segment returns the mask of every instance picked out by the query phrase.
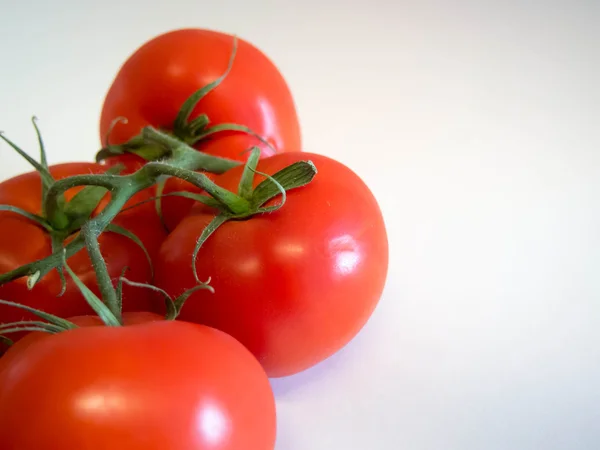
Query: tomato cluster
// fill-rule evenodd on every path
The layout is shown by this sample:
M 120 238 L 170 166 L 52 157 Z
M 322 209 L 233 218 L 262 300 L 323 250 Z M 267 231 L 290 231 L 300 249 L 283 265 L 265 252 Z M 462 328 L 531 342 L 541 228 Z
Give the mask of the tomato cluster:
M 387 276 L 388 246 L 385 224 L 376 200 L 359 176 L 341 163 L 323 155 L 302 152 L 299 122 L 290 89 L 273 63 L 250 43 L 216 31 L 185 29 L 162 34 L 141 46 L 122 66 L 106 96 L 100 120 L 101 151 L 98 163 L 79 162 L 43 167 L 0 184 L 0 233 L 0 274 L 17 274 L 0 285 L 0 298 L 24 306 L 0 303 L 0 329 L 15 342 L 0 359 L 0 446 L 1 450 L 65 449 L 184 449 L 273 450 L 275 443 L 275 403 L 267 378 L 292 375 L 319 363 L 345 346 L 363 327 L 379 301 Z M 150 127 L 166 139 L 226 165 L 227 170 L 184 172 L 165 148 L 141 139 Z M 128 193 L 110 226 L 99 231 L 94 254 L 93 226 L 109 213 L 128 176 L 142 187 Z M 28 272 L 32 262 L 47 261 L 82 238 L 88 251 L 67 252 L 57 270 Z M 61 180 L 95 180 L 102 176 L 104 191 L 74 181 L 58 202 L 49 201 Z M 292 170 L 304 162 L 317 170 L 307 182 L 299 182 Z M 171 177 L 143 184 L 153 169 Z M 107 293 L 118 295 L 118 310 L 111 309 Z M 58 325 L 39 324 L 40 311 L 52 321 Z M 257 200 L 270 182 L 276 191 Z M 174 315 L 171 299 L 184 298 Z M 104 306 L 89 300 L 101 296 Z M 277 178 L 288 169 L 289 179 Z

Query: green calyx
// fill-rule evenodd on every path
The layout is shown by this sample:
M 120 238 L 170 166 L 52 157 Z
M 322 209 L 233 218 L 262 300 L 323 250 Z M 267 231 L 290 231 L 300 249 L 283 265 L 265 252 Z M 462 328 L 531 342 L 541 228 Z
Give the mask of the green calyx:
M 237 52 L 238 40 L 234 36 L 232 50 L 228 64 L 223 74 L 211 83 L 203 87 L 188 97 L 182 106 L 174 122 L 166 127 L 159 129 L 162 134 L 177 140 L 189 146 L 193 146 L 218 133 L 227 132 L 245 133 L 255 138 L 266 146 L 277 152 L 268 141 L 246 126 L 233 123 L 223 123 L 211 125 L 209 117 L 205 114 L 201 114 L 194 118 L 190 119 L 194 110 L 203 98 L 219 86 L 228 76 L 233 66 Z M 127 122 L 127 118 L 119 117 L 113 121 L 105 138 L 106 146 L 97 153 L 96 160 L 100 161 L 109 157 L 129 153 L 135 154 L 147 161 L 156 161 L 170 156 L 169 148 L 154 142 L 149 142 L 142 134 L 135 136 L 125 143 L 119 144 L 110 144 L 110 135 L 114 127 Z M 207 171 L 214 172 L 209 168 L 203 168 Z
M 287 191 L 304 186 L 312 181 L 318 172 L 312 161 L 300 161 L 284 168 L 271 176 L 256 171 L 260 154 L 260 149 L 256 147 L 252 149 L 251 154 L 244 168 L 238 187 L 237 195 L 229 192 L 231 203 L 225 201 L 216 207 L 219 212 L 202 232 L 197 241 L 192 257 L 192 266 L 195 279 L 200 282 L 197 272 L 195 263 L 202 245 L 221 225 L 230 220 L 243 220 L 258 214 L 274 212 L 285 204 Z M 264 205 L 281 193 L 282 198 L 279 204 L 266 207 Z M 267 178 L 253 189 L 254 178 L 257 173 Z M 235 204 L 235 209 L 230 206 Z
M 46 208 L 48 194 L 55 181 L 49 170 L 45 148 L 37 123 L 35 116 L 32 120 L 38 138 L 40 150 L 40 162 L 37 161 L 4 135 L 0 133 L 0 137 L 33 166 L 40 176 L 42 187 L 42 193 L 41 216 L 31 213 L 10 205 L 0 205 L 0 210 L 9 211 L 19 214 L 36 223 L 51 233 L 67 236 L 78 230 L 84 222 L 89 219 L 107 193 L 107 189 L 99 186 L 86 186 L 68 202 L 63 193 L 55 198 L 53 211 L 49 215 Z M 124 168 L 116 166 L 107 171 L 105 175 L 116 175 Z
M 40 176 L 42 187 L 41 215 L 35 214 L 12 205 L 0 205 L 0 211 L 8 211 L 24 217 L 45 230 L 50 236 L 53 254 L 57 254 L 63 249 L 65 240 L 72 235 L 79 232 L 85 223 L 89 220 L 107 193 L 112 187 L 112 183 L 85 186 L 67 202 L 64 191 L 55 194 L 53 190 L 56 182 L 49 169 L 45 148 L 35 116 L 32 120 L 38 138 L 40 153 L 40 162 L 37 161 L 4 135 L 0 134 L 0 138 L 8 144 L 19 154 L 30 163 Z M 112 226 L 108 231 L 124 235 L 134 241 L 147 255 L 147 251 L 139 239 L 126 230 Z M 123 166 L 117 165 L 107 170 L 103 175 L 107 180 L 115 176 L 123 170 Z M 63 285 L 59 296 L 63 294 L 66 288 L 66 282 L 61 263 L 55 267 L 58 271 Z M 34 272 L 28 281 L 28 288 L 32 288 L 40 277 L 41 272 Z

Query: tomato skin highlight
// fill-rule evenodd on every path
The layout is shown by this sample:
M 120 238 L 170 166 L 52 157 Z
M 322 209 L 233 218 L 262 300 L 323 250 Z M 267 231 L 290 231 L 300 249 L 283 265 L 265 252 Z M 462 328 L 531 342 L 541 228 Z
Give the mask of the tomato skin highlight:
M 181 313 L 182 320 L 204 324 L 226 331 L 248 347 L 261 362 L 271 377 L 291 375 L 313 366 L 339 350 L 355 336 L 367 321 L 381 296 L 387 274 L 388 258 L 388 244 L 384 220 L 375 198 L 361 179 L 344 165 L 324 156 L 305 153 L 287 153 L 260 160 L 257 171 L 271 174 L 298 160 L 313 160 L 319 172 L 309 185 L 288 192 L 286 204 L 278 211 L 253 217 L 247 220 L 226 222 L 204 244 L 198 255 L 196 266 L 200 279 L 210 278 L 216 293 L 197 292 L 188 300 Z M 200 233 L 214 217 L 214 211 L 199 204 L 163 242 L 156 266 L 156 284 L 173 296 L 194 285 L 190 256 Z M 243 169 L 235 168 L 214 180 L 224 188 L 235 191 Z M 256 176 L 255 185 L 264 178 Z
M 21 278 L 0 286 L 0 298 L 19 303 L 63 317 L 89 314 L 93 312 L 71 279 L 67 276 L 67 289 L 62 297 L 57 297 L 61 290 L 61 282 L 57 271 L 53 270 L 37 282 L 32 290 L 27 289 L 26 278 Z M 2 253 L 0 260 L 0 273 L 5 273 L 25 264 L 47 257 L 51 254 L 51 239 L 49 233 L 30 220 L 9 211 L 0 211 L 0 246 Z M 150 267 L 142 250 L 130 239 L 107 231 L 99 237 L 99 242 L 112 279 L 117 279 L 124 267 L 129 267 L 126 277 L 134 281 L 149 283 L 152 279 Z M 35 214 L 41 214 L 41 182 L 38 172 L 28 172 L 0 183 L 0 203 L 16 206 Z M 114 222 L 127 228 L 142 239 L 150 252 L 156 253 L 166 234 L 161 228 L 151 227 L 148 222 L 124 213 L 116 218 Z M 123 307 L 125 311 L 153 310 L 157 307 L 156 303 L 160 301 L 154 293 L 137 287 L 123 286 Z M 95 293 L 99 294 L 95 273 L 86 251 L 82 250 L 68 259 L 69 265 L 81 280 Z M 49 170 L 57 180 L 73 175 L 101 173 L 107 169 L 95 163 L 75 163 L 52 165 Z M 0 305 L 0 324 L 21 320 L 37 320 L 35 316 L 14 307 Z M 66 192 L 67 201 L 81 189 L 75 188 Z M 12 335 L 13 340 L 23 335 Z
M 213 82 L 225 72 L 233 49 L 233 36 L 224 33 L 202 29 L 179 29 L 160 35 L 148 41 L 134 52 L 120 69 L 105 98 L 100 121 L 100 135 L 103 146 L 107 145 L 106 136 L 113 121 L 119 117 L 126 117 L 128 122 L 116 125 L 110 135 L 110 144 L 122 144 L 138 134 L 144 126 L 150 125 L 156 128 L 171 130 L 178 113 L 187 98 L 201 88 Z M 232 70 L 221 84 L 200 101 L 190 116 L 190 121 L 202 114 L 207 114 L 212 124 L 233 123 L 246 126 L 264 138 L 280 152 L 301 151 L 300 127 L 294 102 L 290 90 L 278 69 L 260 50 L 242 39 L 238 39 L 238 47 Z M 264 157 L 273 154 L 272 150 L 254 137 L 240 132 L 222 132 L 197 145 L 198 149 L 211 154 L 238 160 L 245 160 L 248 156 L 247 150 L 254 145 L 261 147 Z
M 85 327 L 37 339 L 21 351 L 18 342 L 6 355 L 16 354 L 0 373 L 0 441 L 2 450 L 54 450 L 75 449 L 98 450 L 240 450 L 273 450 L 276 430 L 275 403 L 268 379 L 261 366 L 239 342 L 222 332 L 204 326 L 176 321 L 151 321 L 123 327 Z

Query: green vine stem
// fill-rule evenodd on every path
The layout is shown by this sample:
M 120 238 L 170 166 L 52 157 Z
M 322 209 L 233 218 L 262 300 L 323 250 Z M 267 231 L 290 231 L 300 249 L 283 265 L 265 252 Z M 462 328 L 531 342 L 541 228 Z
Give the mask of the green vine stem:
M 114 311 L 106 305 L 111 302 L 106 299 L 102 300 L 93 293 L 77 276 L 67 264 L 64 251 L 63 260 L 64 268 L 87 302 L 105 326 L 117 327 L 125 325 L 122 318 L 121 301 L 122 287 L 123 283 L 138 287 L 150 289 L 161 294 L 165 299 L 167 310 L 164 320 L 176 320 L 184 304 L 192 293 L 200 289 L 212 290 L 208 283 L 195 286 L 185 291 L 175 300 L 164 291 L 154 286 L 148 284 L 129 281 L 124 276 L 125 268 L 119 278 L 117 290 L 117 307 Z M 14 342 L 6 336 L 13 333 L 32 332 L 41 332 L 51 334 L 61 333 L 78 328 L 78 325 L 71 321 L 28 306 L 13 302 L 0 300 L 0 304 L 23 310 L 31 313 L 41 320 L 24 320 L 7 323 L 0 323 L 0 343 L 7 347 L 11 347 Z
M 94 222 L 89 222 L 81 228 L 81 233 L 84 237 L 87 250 L 90 256 L 102 297 L 106 305 L 118 321 L 122 322 L 121 313 L 121 306 L 115 289 L 113 286 L 105 261 L 102 255 L 97 237 L 100 233 L 94 229 Z
M 64 192 L 71 188 L 79 186 L 100 186 L 110 191 L 110 199 L 106 207 L 96 216 L 85 223 L 77 236 L 63 248 L 58 249 L 51 255 L 43 259 L 27 264 L 0 276 L 0 285 L 27 275 L 30 289 L 50 271 L 61 266 L 62 262 L 86 246 L 100 285 L 103 298 L 112 314 L 120 321 L 119 302 L 100 251 L 97 240 L 124 206 L 135 194 L 156 184 L 165 175 L 179 178 L 189 182 L 202 189 L 215 200 L 214 207 L 229 220 L 239 220 L 272 210 L 261 206 L 269 200 L 282 192 L 285 202 L 285 190 L 303 186 L 311 181 L 316 174 L 316 167 L 309 161 L 300 161 L 285 168 L 262 182 L 253 191 L 248 187 L 251 181 L 245 172 L 243 179 L 244 187 L 239 190 L 242 195 L 227 191 L 196 170 L 210 165 L 214 170 L 223 172 L 240 164 L 228 160 L 203 154 L 186 144 L 151 127 L 146 127 L 141 134 L 147 141 L 165 147 L 169 156 L 159 162 L 149 162 L 132 174 L 124 176 L 107 174 L 78 175 L 52 182 L 47 192 L 45 206 L 48 222 L 56 229 L 68 226 L 68 221 L 60 204 Z M 254 173 L 260 150 L 256 146 L 247 164 L 247 169 Z

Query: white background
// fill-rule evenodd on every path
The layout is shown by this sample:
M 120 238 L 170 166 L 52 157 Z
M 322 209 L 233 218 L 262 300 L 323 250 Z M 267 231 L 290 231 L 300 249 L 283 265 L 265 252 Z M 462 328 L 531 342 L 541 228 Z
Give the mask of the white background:
M 98 146 L 98 118 L 104 94 L 121 63 L 136 47 L 157 34 L 184 26 L 208 27 L 237 34 L 257 45 L 277 63 L 293 90 L 302 122 L 306 150 L 333 156 L 356 170 L 371 187 L 381 203 L 389 229 L 391 256 L 388 285 L 379 307 L 366 328 L 344 351 L 313 369 L 288 379 L 274 381 L 279 413 L 278 450 L 590 450 L 600 448 L 600 1 L 404 1 L 400 0 L 260 2 L 228 1 L 2 1 L 2 27 L 0 31 L 0 129 L 33 152 L 36 147 L 29 116 L 37 114 L 54 162 L 92 158 Z M 0 145 L 0 177 L 5 178 L 29 168 L 4 144 Z

